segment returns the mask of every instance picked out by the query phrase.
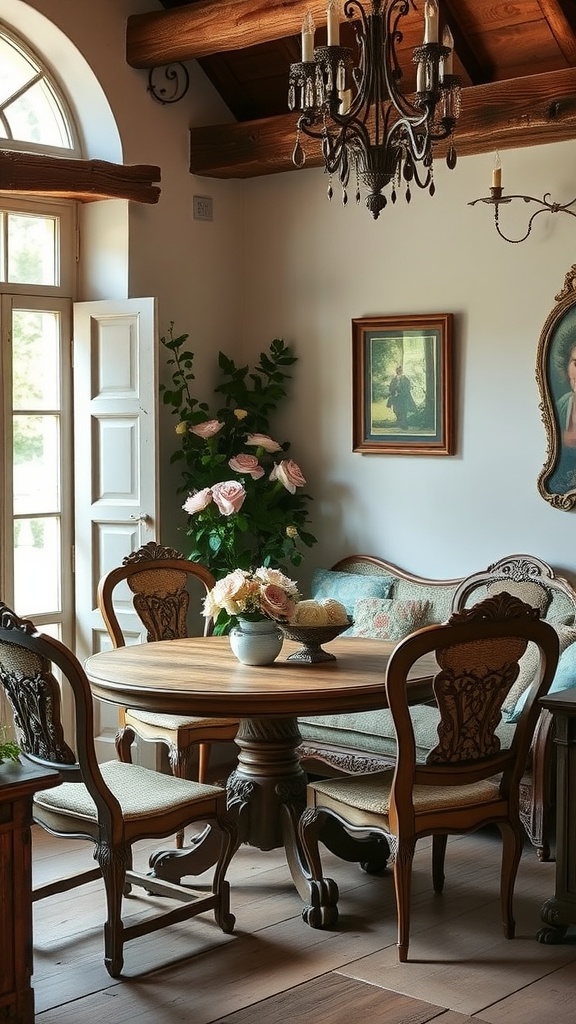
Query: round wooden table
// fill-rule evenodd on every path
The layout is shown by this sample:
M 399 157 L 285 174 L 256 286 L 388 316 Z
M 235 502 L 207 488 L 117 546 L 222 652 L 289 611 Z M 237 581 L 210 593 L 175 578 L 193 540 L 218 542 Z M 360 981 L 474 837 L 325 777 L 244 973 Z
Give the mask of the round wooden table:
M 84 664 L 94 697 L 122 706 L 170 714 L 238 717 L 238 765 L 227 781 L 228 809 L 237 819 L 239 840 L 265 851 L 284 845 L 295 885 L 305 901 L 309 899 L 308 872 L 298 847 L 296 823 L 306 803 L 306 778 L 296 751 L 301 741 L 296 717 L 374 710 L 387 706 L 384 682 L 386 665 L 394 643 L 351 637 L 339 638 L 328 645 L 336 660 L 312 664 L 286 660 L 299 646 L 286 639 L 278 659 L 268 666 L 247 666 L 238 662 L 231 651 L 227 637 L 198 637 L 127 646 L 94 654 Z M 187 849 L 162 851 L 151 858 L 152 874 L 173 881 L 202 872 L 216 859 L 208 828 Z M 435 663 L 431 655 L 414 666 L 408 684 L 412 704 L 428 700 Z M 366 860 L 366 843 L 356 859 L 359 846 L 342 832 L 325 840 L 332 850 L 346 859 Z

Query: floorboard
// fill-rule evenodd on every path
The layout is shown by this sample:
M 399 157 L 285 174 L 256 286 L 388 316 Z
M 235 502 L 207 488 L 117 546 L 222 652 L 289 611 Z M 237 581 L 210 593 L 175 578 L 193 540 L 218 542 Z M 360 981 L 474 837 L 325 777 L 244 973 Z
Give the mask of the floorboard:
M 347 1024 L 363 1017 L 381 1024 L 467 1024 L 472 1020 L 489 1024 L 539 1024 L 553 1011 L 554 1024 L 573 1024 L 576 942 L 546 947 L 536 942 L 541 904 L 553 893 L 555 864 L 541 864 L 527 845 L 521 862 L 515 896 L 516 940 L 504 940 L 499 911 L 500 840 L 495 832 L 449 839 L 446 861 L 446 885 L 442 896 L 433 895 L 430 873 L 430 843 L 422 843 L 415 856 L 409 963 L 398 964 L 392 875 L 370 876 L 326 853 L 325 866 L 340 888 L 340 920 L 333 931 L 310 930 L 301 920 L 301 902 L 293 887 L 282 851 L 263 852 L 242 846 L 229 869 L 236 929 L 233 935 L 224 935 L 209 914 L 126 944 L 124 978 L 113 981 L 104 969 L 102 935 L 104 900 L 100 882 L 34 904 L 34 984 L 37 1024 L 249 1024 L 312 1024 Z M 66 873 L 68 863 L 77 868 L 93 864 L 89 844 L 60 841 L 35 828 L 33 834 L 34 877 L 37 883 Z M 129 916 L 153 913 L 154 899 L 144 896 L 124 901 Z M 143 868 L 154 845 L 140 844 L 135 858 Z

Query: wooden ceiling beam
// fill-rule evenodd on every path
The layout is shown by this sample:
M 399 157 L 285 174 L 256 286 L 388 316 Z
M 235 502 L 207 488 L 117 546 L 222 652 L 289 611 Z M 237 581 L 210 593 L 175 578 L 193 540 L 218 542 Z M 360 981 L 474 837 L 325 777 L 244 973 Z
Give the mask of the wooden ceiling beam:
M 441 9 L 444 15 L 444 22 L 449 25 L 454 39 L 454 52 L 459 60 L 472 85 L 477 85 L 487 82 L 487 76 L 461 27 L 456 3 L 452 0 L 443 0 Z
M 542 12 L 564 56 L 569 64 L 576 65 L 576 10 L 573 0 L 539 0 Z
M 317 26 L 326 24 L 326 0 L 295 0 L 221 0 L 217 4 L 212 0 L 198 0 L 198 2 L 182 7 L 130 16 L 127 20 L 126 45 L 126 63 L 135 68 L 151 68 L 177 61 L 185 61 L 228 51 L 237 50 L 299 34 L 305 11 L 310 9 Z
M 463 156 L 561 141 L 576 138 L 576 69 L 571 69 L 465 88 L 462 94 L 462 111 L 455 138 L 458 155 Z M 296 169 L 291 158 L 295 142 L 296 115 L 286 115 L 249 122 L 204 127 L 192 129 L 190 141 L 190 172 L 202 176 L 224 178 L 246 178 Z M 302 136 L 307 156 L 305 167 L 322 166 L 320 145 Z M 447 148 L 439 145 L 436 151 L 440 156 Z
M 120 198 L 148 204 L 158 203 L 160 188 L 154 183 L 160 180 L 160 168 L 152 165 L 121 165 L 99 160 L 86 160 L 63 158 L 41 154 L 34 154 L 17 151 L 0 150 L 0 191 L 40 194 L 77 199 L 81 201 L 93 201 L 99 199 Z

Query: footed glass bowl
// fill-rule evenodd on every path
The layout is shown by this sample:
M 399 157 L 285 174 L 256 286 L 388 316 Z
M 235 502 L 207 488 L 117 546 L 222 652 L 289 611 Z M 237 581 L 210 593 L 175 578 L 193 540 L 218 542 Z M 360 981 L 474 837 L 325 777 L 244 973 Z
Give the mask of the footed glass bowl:
M 302 643 L 302 647 L 288 656 L 287 660 L 309 664 L 313 664 L 332 660 L 336 660 L 335 655 L 323 650 L 321 645 L 328 643 L 354 624 L 350 617 L 346 623 L 315 626 L 281 624 L 281 628 L 287 638 Z

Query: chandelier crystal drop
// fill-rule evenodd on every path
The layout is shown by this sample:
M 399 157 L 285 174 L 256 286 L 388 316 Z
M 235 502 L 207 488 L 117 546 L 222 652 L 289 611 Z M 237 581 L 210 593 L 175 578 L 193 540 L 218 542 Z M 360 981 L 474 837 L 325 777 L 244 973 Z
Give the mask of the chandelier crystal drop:
M 388 202 L 384 190 L 389 189 L 391 202 L 395 202 L 404 182 L 406 199 L 409 203 L 413 184 L 434 194 L 433 169 L 433 145 L 449 138 L 446 162 L 452 170 L 456 164 L 456 152 L 452 138 L 460 111 L 461 79 L 453 73 L 453 38 L 447 25 L 439 42 L 439 14 L 437 0 L 424 0 L 425 26 L 423 44 L 414 49 L 412 59 L 416 66 L 416 92 L 408 97 L 399 88 L 402 75 L 395 50 L 403 37 L 398 23 L 409 11 L 412 0 L 372 0 L 370 15 L 359 0 L 345 0 L 343 14 L 353 27 L 357 50 L 340 45 L 340 18 L 338 0 L 329 0 L 327 12 L 328 45 L 314 48 L 314 21 L 309 10 L 302 24 L 302 60 L 290 66 L 288 108 L 300 112 L 293 158 L 294 165 L 302 167 L 306 158 L 301 137 L 319 140 L 326 172 L 339 178 L 346 204 L 351 174 L 357 203 L 364 189 L 366 206 L 376 220 Z

